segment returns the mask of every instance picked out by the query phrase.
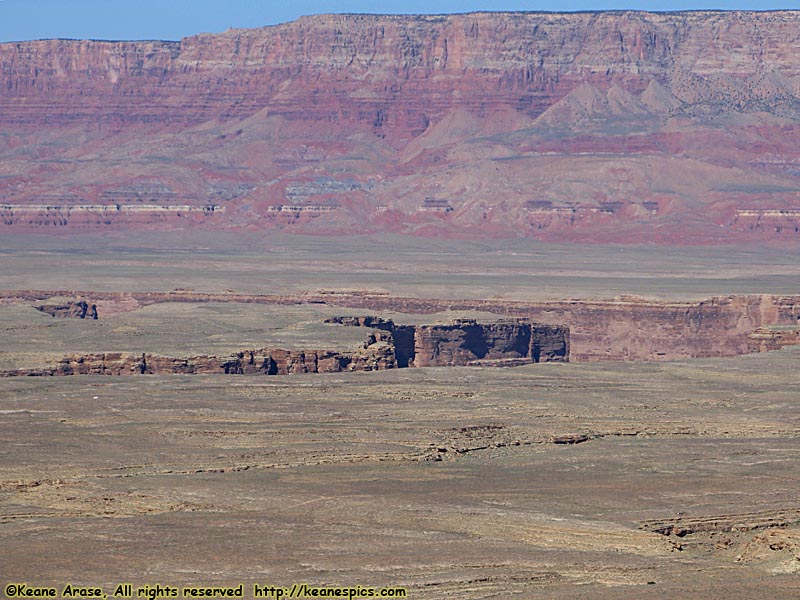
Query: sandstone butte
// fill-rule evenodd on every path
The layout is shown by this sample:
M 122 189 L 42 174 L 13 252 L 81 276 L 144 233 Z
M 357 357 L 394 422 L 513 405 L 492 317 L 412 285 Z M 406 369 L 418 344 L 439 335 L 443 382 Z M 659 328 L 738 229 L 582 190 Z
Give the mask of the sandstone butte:
M 445 16 L 320 15 L 266 28 L 197 35 L 178 41 L 135 42 L 48 40 L 0 43 L 0 232 L 198 228 L 226 231 L 280 229 L 303 233 L 395 232 L 446 237 L 525 236 L 554 241 L 702 244 L 774 240 L 800 242 L 800 12 L 702 12 L 482 13 Z

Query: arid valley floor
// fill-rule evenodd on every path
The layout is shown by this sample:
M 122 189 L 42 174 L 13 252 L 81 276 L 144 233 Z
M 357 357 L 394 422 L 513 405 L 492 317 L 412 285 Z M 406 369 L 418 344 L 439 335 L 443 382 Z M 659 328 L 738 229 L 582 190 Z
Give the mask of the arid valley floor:
M 558 246 L 526 241 L 468 242 L 399 238 L 349 238 L 168 234 L 153 251 L 152 240 L 88 235 L 65 239 L 8 236 L 1 241 L 0 372 L 46 367 L 68 354 L 148 352 L 177 359 L 231 353 L 247 348 L 364 350 L 369 329 L 324 323 L 332 315 L 378 315 L 412 325 L 462 318 L 549 316 L 571 318 L 573 360 L 509 367 L 453 366 L 277 375 L 211 373 L 43 376 L 0 376 L 0 548 L 2 579 L 36 585 L 100 585 L 108 594 L 116 583 L 187 585 L 251 585 L 403 586 L 411 598 L 790 598 L 797 593 L 800 568 L 800 346 L 747 354 L 748 327 L 789 332 L 796 324 L 768 325 L 774 315 L 795 319 L 800 265 L 796 251 L 783 248 L 685 248 Z M 96 302 L 99 319 L 60 319 L 36 311 L 48 292 Z M 626 354 L 604 353 L 617 340 L 628 340 Z M 586 326 L 599 318 L 610 318 L 608 326 Z M 630 308 L 633 326 L 620 326 Z

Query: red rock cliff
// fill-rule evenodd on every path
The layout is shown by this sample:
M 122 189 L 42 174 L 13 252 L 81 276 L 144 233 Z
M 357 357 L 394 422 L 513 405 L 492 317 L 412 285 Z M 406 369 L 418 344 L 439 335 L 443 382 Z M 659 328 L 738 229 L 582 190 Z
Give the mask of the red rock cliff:
M 720 90 L 740 102 L 758 102 L 776 94 L 746 86 L 734 87 L 735 79 L 771 72 L 790 78 L 800 75 L 800 67 L 795 50 L 800 40 L 800 16 L 795 12 L 700 12 L 663 14 L 632 12 L 555 14 L 543 13 L 483 13 L 447 16 L 330 15 L 305 18 L 279 26 L 190 37 L 178 42 L 117 42 L 53 40 L 0 44 L 4 93 L 0 99 L 0 120 L 5 123 L 77 121 L 100 118 L 129 121 L 197 122 L 222 116 L 248 115 L 264 107 L 289 117 L 307 119 L 310 113 L 329 118 L 371 122 L 378 127 L 426 128 L 425 119 L 436 118 L 454 107 L 479 107 L 506 103 L 536 116 L 581 82 L 622 82 L 632 90 L 642 91 L 651 79 L 661 80 L 684 102 L 717 102 Z M 701 85 L 698 78 L 713 76 L 717 86 Z

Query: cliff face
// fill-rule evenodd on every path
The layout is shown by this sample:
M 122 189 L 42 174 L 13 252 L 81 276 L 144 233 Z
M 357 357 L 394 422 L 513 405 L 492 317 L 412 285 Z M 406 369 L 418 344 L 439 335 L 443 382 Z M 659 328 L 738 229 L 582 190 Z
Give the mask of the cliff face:
M 486 13 L 446 16 L 316 16 L 273 27 L 194 36 L 177 42 L 111 42 L 51 40 L 0 45 L 0 230 L 61 230 L 268 227 L 308 232 L 397 231 L 423 235 L 532 236 L 555 240 L 702 243 L 756 239 L 800 240 L 800 218 L 795 199 L 800 158 L 800 12 L 784 11 L 762 13 L 705 11 L 685 13 Z
M 564 327 L 536 325 L 522 320 L 483 324 L 470 320 L 463 320 L 448 324 L 430 325 L 416 327 L 414 366 L 449 366 L 479 364 L 500 366 L 544 362 L 565 362 L 569 360 L 569 330 Z
M 385 344 L 373 344 L 358 352 L 340 352 L 327 350 L 295 351 L 276 349 L 247 350 L 228 356 L 196 356 L 181 358 L 148 353 L 140 354 L 121 352 L 96 353 L 66 356 L 51 367 L 25 368 L 0 372 L 0 376 L 8 377 L 15 376 L 122 375 L 159 374 L 216 374 L 287 375 L 303 373 L 330 373 L 348 371 L 370 371 L 397 368 L 392 346 Z
M 452 322 L 426 325 L 401 325 L 375 316 L 333 317 L 329 322 L 350 326 L 372 327 L 390 333 L 389 339 L 394 347 L 398 365 L 402 367 L 459 366 L 474 365 L 497 366 L 511 366 L 542 362 L 568 362 L 570 354 L 570 333 L 568 328 L 560 325 L 545 325 L 531 322 L 525 319 L 502 319 L 496 322 L 480 323 L 472 319 L 458 319 Z
M 114 42 L 51 40 L 0 45 L 4 88 L 2 117 L 3 123 L 81 122 L 98 118 L 132 122 L 195 123 L 219 117 L 247 116 L 263 108 L 291 119 L 342 120 L 363 123 L 370 117 L 375 128 L 421 133 L 429 123 L 456 107 L 481 108 L 506 104 L 536 117 L 580 83 L 614 81 L 635 92 L 643 92 L 654 78 L 664 84 L 683 102 L 717 104 L 720 91 L 739 106 L 785 99 L 791 88 L 776 94 L 777 83 L 762 82 L 762 87 L 732 85 L 737 78 L 778 74 L 788 79 L 800 75 L 795 49 L 800 39 L 799 14 L 787 12 L 702 12 L 659 14 L 631 12 L 558 14 L 532 13 L 482 13 L 448 16 L 323 15 L 273 27 L 190 37 L 178 42 Z

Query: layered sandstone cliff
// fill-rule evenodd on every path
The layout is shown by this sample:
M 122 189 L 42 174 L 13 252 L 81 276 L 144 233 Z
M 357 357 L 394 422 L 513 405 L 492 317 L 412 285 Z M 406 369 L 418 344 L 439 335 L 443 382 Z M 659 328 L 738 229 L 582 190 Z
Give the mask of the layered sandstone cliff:
M 272 27 L 193 36 L 177 42 L 115 42 L 54 40 L 0 44 L 0 230 L 86 230 L 114 228 L 284 228 L 305 232 L 399 231 L 423 235 L 525 235 L 559 240 L 696 243 L 750 239 L 800 240 L 800 218 L 796 204 L 800 133 L 800 13 L 794 11 L 649 13 L 624 11 L 601 13 L 481 13 L 445 16 L 322 15 Z
M 792 10 L 762 13 L 700 11 L 679 13 L 610 12 L 604 13 L 480 13 L 446 16 L 322 15 L 272 27 L 193 36 L 178 42 L 117 42 L 54 40 L 0 44 L 4 88 L 0 114 L 3 123 L 58 124 L 106 119 L 116 122 L 196 123 L 220 117 L 247 116 L 263 108 L 291 119 L 366 122 L 378 129 L 421 133 L 431 122 L 456 107 L 481 108 L 507 104 L 535 117 L 580 84 L 590 81 L 604 86 L 613 80 L 632 92 L 643 92 L 654 79 L 667 86 L 679 101 L 720 111 L 720 93 L 738 109 L 756 105 L 770 110 L 785 102 L 787 110 L 795 110 L 796 76 L 800 75 L 795 49 L 800 40 L 800 16 Z M 650 104 L 669 103 L 654 90 Z M 747 85 L 734 85 L 744 76 Z

